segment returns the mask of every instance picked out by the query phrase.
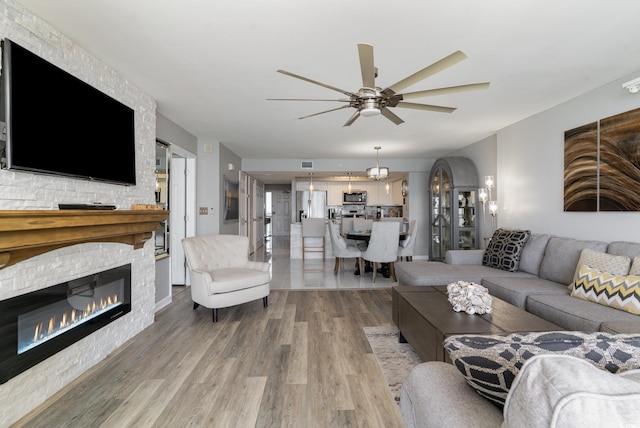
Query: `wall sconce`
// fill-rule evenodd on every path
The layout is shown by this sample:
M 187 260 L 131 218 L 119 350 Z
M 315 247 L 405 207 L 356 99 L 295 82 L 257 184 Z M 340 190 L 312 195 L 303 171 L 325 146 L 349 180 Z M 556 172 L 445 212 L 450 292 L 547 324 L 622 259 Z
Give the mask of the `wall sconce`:
M 488 198 L 488 194 L 487 189 L 483 187 L 478 189 L 478 194 L 480 202 L 484 205 L 487 202 Z
M 489 204 L 489 209 L 491 216 L 495 217 L 497 215 L 498 207 L 498 202 L 496 201 L 490 201 Z
M 485 206 L 486 202 L 489 202 L 488 206 L 489 212 L 492 218 L 492 232 L 496 230 L 497 220 L 496 218 L 498 209 L 498 202 L 492 199 L 492 190 L 495 184 L 494 176 L 490 175 L 487 175 L 484 182 L 485 186 L 478 189 L 478 196 L 479 200 L 482 204 L 483 210 L 486 214 Z
M 492 218 L 492 229 L 495 233 L 495 230 L 497 226 L 497 219 L 498 205 L 498 201 L 489 201 L 489 211 Z

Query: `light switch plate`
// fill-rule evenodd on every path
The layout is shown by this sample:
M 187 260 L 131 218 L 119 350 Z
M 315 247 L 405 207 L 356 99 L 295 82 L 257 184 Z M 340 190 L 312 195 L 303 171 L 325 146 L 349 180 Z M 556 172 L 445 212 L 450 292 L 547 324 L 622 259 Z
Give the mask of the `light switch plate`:
M 202 215 L 208 215 L 208 208 L 206 207 L 199 207 L 199 214 Z

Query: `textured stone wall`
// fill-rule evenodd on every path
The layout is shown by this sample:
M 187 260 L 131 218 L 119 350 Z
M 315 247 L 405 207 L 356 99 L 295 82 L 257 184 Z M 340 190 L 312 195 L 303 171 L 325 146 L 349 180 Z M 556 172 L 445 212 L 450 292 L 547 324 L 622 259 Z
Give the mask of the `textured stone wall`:
M 155 305 L 155 264 L 153 243 L 150 239 L 142 249 L 134 251 L 131 246 L 117 243 L 92 243 L 77 245 L 53 251 L 0 270 L 0 300 L 47 287 L 65 281 L 128 263 L 132 263 L 132 311 L 128 314 L 0 386 L 0 426 L 6 426 L 19 419 L 100 361 L 153 322 Z M 118 209 L 128 209 L 134 203 L 155 204 L 155 101 L 132 84 L 125 78 L 82 49 L 74 42 L 12 0 L 0 0 L 0 38 L 7 37 L 135 110 L 136 163 L 137 186 L 123 186 L 68 178 L 0 170 L 0 210 L 45 209 L 57 209 L 58 202 L 83 203 L 97 201 L 116 205 Z M 96 148 L 117 167 L 118 153 L 111 153 L 108 148 Z M 52 133 L 52 144 L 64 144 L 64 134 Z

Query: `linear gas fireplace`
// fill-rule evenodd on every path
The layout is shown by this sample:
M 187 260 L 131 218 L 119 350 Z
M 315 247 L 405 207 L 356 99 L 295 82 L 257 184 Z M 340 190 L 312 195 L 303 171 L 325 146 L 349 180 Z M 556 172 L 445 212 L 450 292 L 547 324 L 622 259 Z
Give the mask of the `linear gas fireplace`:
M 131 264 L 122 266 L 9 299 L 0 302 L 0 383 L 4 383 L 33 366 L 131 311 Z

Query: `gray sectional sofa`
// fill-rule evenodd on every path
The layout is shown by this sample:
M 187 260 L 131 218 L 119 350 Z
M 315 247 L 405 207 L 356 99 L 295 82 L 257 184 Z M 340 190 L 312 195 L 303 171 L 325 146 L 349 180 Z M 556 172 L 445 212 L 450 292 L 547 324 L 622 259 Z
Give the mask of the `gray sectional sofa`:
M 472 388 L 456 365 L 437 361 L 423 363 L 414 368 L 401 393 L 401 413 L 408 428 L 453 426 L 484 427 L 611 426 L 634 425 L 640 416 L 640 370 L 631 370 L 626 374 L 614 374 L 595 368 L 575 357 L 564 355 L 537 355 L 526 362 L 515 379 L 502 410 Z M 608 306 L 571 296 L 568 285 L 573 283 L 584 248 L 600 253 L 629 257 L 631 274 L 640 276 L 640 243 L 588 241 L 542 234 L 531 234 L 522 246 L 517 270 L 511 271 L 483 266 L 483 250 L 456 250 L 447 252 L 446 262 L 417 261 L 396 263 L 396 274 L 400 285 L 426 286 L 443 285 L 460 280 L 479 283 L 486 287 L 491 295 L 524 309 L 568 330 L 587 332 L 596 337 L 609 334 L 622 338 L 640 334 L 640 316 Z M 634 360 L 640 360 L 640 351 L 636 351 L 633 356 Z M 454 340 L 459 337 L 453 336 L 446 340 Z
M 599 252 L 627 256 L 632 260 L 640 255 L 640 243 L 618 241 L 609 243 L 599 241 L 577 240 L 572 238 L 532 233 L 526 241 L 521 252 L 518 271 L 512 272 L 482 265 L 483 250 L 451 250 L 447 252 L 445 262 L 420 261 L 396 263 L 396 274 L 399 284 L 420 286 L 443 285 L 457 281 L 475 282 L 486 287 L 491 295 L 515 305 L 568 330 L 593 331 L 602 331 L 614 333 L 640 333 L 640 316 L 620 310 L 571 296 L 568 287 L 573 281 L 582 250 L 586 248 Z

